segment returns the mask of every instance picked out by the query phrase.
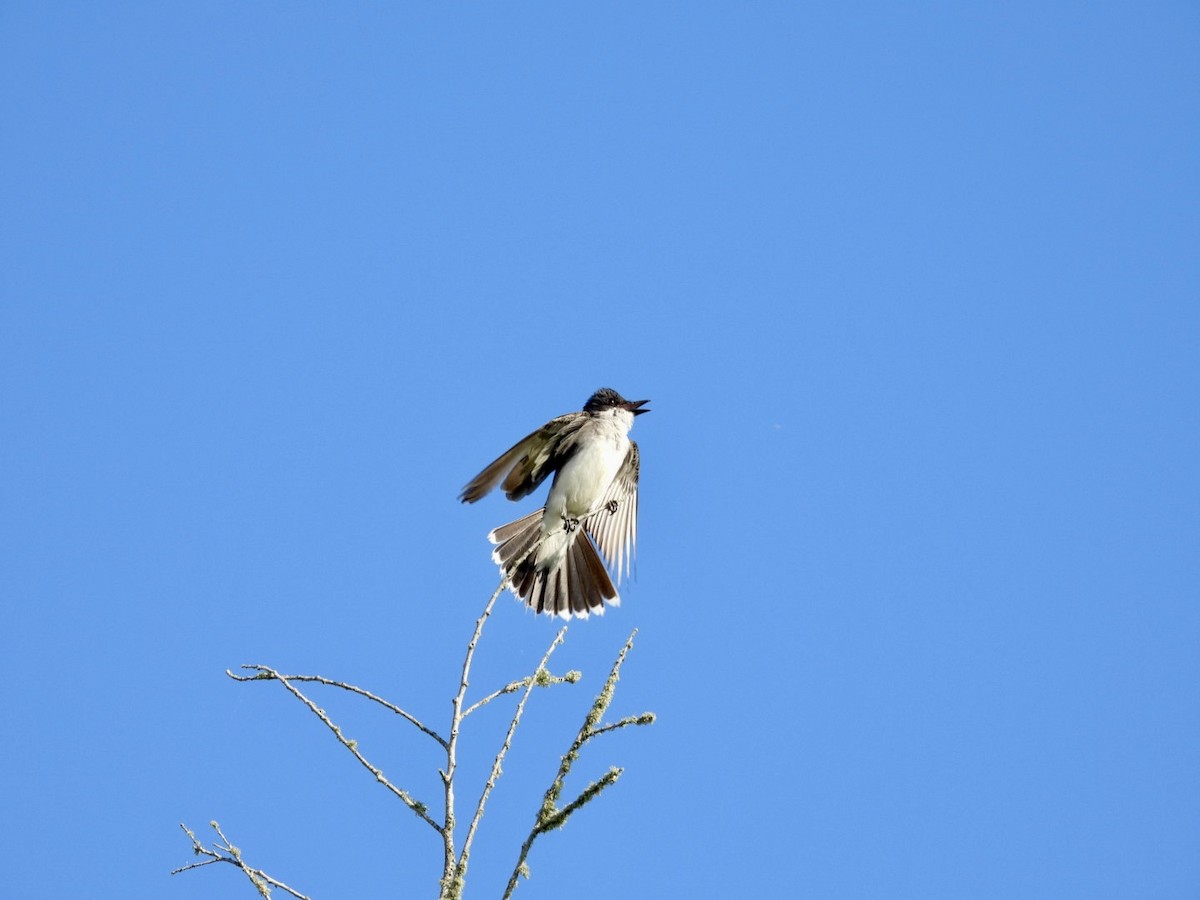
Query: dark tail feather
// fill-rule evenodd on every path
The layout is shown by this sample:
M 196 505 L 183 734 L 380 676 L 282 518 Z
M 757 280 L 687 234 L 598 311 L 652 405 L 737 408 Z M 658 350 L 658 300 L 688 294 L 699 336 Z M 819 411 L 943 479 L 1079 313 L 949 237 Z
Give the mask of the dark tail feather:
M 603 613 L 606 602 L 619 605 L 618 593 L 595 547 L 586 532 L 580 530 L 559 566 L 550 572 L 539 570 L 535 561 L 537 548 L 542 538 L 541 525 L 543 510 L 538 510 L 522 518 L 494 529 L 488 537 L 496 546 L 492 558 L 500 567 L 514 593 L 527 605 L 537 612 L 569 618 L 573 615 L 586 618 L 590 613 Z
M 619 605 L 618 593 L 595 547 L 587 534 L 583 533 L 573 546 L 567 558 L 583 571 L 589 574 L 580 578 L 586 583 L 590 580 L 590 587 L 585 588 L 584 597 L 588 606 L 594 611 L 602 610 L 606 600 L 612 605 Z
M 498 544 L 492 555 L 493 561 L 497 563 L 506 574 L 510 574 L 524 559 L 531 556 L 541 537 L 541 510 L 493 530 L 488 537 L 494 543 Z

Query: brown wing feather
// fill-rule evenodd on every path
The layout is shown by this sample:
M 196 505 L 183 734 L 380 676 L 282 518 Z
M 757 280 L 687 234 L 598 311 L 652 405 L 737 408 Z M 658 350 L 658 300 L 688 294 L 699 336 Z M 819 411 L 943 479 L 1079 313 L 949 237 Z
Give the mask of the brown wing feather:
M 560 468 L 570 454 L 580 427 L 586 418 L 580 414 L 571 414 L 555 418 L 536 433 L 538 438 L 515 464 L 504 481 L 502 487 L 507 498 L 512 501 L 519 500 L 536 490 L 549 474 Z
M 577 429 L 581 415 L 577 413 L 560 416 L 528 435 L 491 463 L 466 485 L 459 496 L 460 501 L 472 503 L 482 498 L 503 480 L 503 488 L 509 500 L 518 500 L 535 490 L 549 474 L 561 464 L 564 450 L 568 448 Z

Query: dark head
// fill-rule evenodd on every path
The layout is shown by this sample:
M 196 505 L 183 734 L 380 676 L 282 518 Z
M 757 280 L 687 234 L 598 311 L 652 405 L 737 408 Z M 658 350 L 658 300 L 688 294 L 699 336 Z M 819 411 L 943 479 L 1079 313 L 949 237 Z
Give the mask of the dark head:
M 650 411 L 642 408 L 650 400 L 628 401 L 611 388 L 600 388 L 584 404 L 583 411 L 593 415 L 598 415 L 613 409 L 622 409 L 627 410 L 635 416 Z

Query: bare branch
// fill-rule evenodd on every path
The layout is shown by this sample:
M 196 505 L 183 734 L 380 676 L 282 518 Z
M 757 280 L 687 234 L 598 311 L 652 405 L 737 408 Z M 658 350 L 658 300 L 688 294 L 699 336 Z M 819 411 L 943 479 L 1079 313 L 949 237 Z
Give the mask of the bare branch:
M 488 798 L 500 776 L 502 763 L 504 758 L 511 746 L 512 739 L 532 690 L 536 685 L 543 684 L 547 686 L 555 682 L 554 676 L 548 676 L 547 667 L 550 657 L 565 638 L 567 627 L 563 626 L 559 631 L 547 650 L 533 675 L 527 679 L 526 689 L 519 702 L 514 713 L 504 740 L 494 760 L 490 774 L 482 792 L 463 844 L 458 867 L 460 876 L 464 874 L 469 857 L 469 853 Z
M 585 743 L 595 735 L 598 726 L 613 698 L 620 670 L 628 653 L 632 647 L 633 639 L 637 632 L 635 628 L 622 648 L 601 690 L 597 696 L 568 752 L 562 758 L 557 775 L 546 795 L 546 803 L 552 810 L 561 793 L 566 776 L 577 759 L 579 751 Z
M 616 722 L 597 728 L 590 732 L 586 740 L 590 740 L 605 733 L 630 726 L 637 726 L 653 724 L 656 718 L 654 713 L 649 712 L 638 715 L 634 715 L 628 716 Z
M 272 888 L 277 888 L 289 894 L 297 900 L 310 900 L 310 898 L 269 875 L 265 871 L 251 867 L 242 859 L 241 851 L 229 841 L 216 821 L 210 821 L 210 825 L 221 839 L 222 843 L 213 842 L 213 849 L 207 848 L 198 840 L 193 832 L 181 823 L 180 826 L 192 841 L 193 851 L 196 855 L 210 857 L 206 861 L 187 865 L 173 870 L 172 875 L 214 863 L 223 862 L 233 865 L 241 870 L 249 879 L 261 897 L 270 900 Z
M 445 748 L 448 743 L 435 731 L 427 727 L 414 716 L 398 706 L 365 689 L 343 682 L 334 680 L 318 675 L 283 675 L 287 680 L 297 682 L 314 682 L 338 688 L 359 695 L 380 705 L 405 719 Z M 266 667 L 254 665 L 242 665 L 243 669 L 256 670 L 259 674 L 251 676 L 238 675 L 227 669 L 226 674 L 231 678 L 240 682 L 275 679 L 276 674 Z
M 266 666 L 251 665 L 242 667 L 259 671 L 259 675 L 246 680 L 277 680 L 327 726 L 341 744 L 349 750 L 354 756 L 378 781 L 435 830 L 441 832 L 441 826 L 428 815 L 427 806 L 423 803 L 414 799 L 410 794 L 387 779 L 381 770 L 366 759 L 358 749 L 356 741 L 346 737 L 339 726 L 334 723 L 323 710 L 292 684 L 290 677 L 282 674 Z M 238 678 L 230 673 L 231 677 Z
M 515 692 L 528 685 L 532 678 L 527 678 L 512 682 L 500 689 L 495 691 L 473 704 L 462 713 L 463 720 L 481 707 L 491 702 L 501 696 Z
M 512 682 L 500 689 L 491 693 L 470 706 L 463 714 L 464 719 L 481 707 L 501 696 L 515 692 L 529 685 L 534 676 L 529 676 L 523 679 Z M 561 676 L 554 676 L 545 671 L 540 674 L 539 686 L 549 686 L 554 684 L 565 683 L 575 684 L 583 677 L 578 670 L 572 670 Z
M 571 803 L 549 816 L 539 829 L 544 832 L 561 828 L 572 813 L 599 795 L 606 788 L 615 783 L 623 773 L 623 769 L 613 767 L 598 780 L 588 785 Z
M 491 613 L 496 601 L 506 587 L 506 579 L 502 578 L 477 621 L 465 654 L 458 691 L 452 701 L 452 717 L 449 738 L 446 744 L 447 759 L 446 768 L 440 773 L 444 784 L 445 808 L 444 825 L 439 829 L 443 837 L 443 871 L 440 894 L 441 899 L 461 897 L 462 877 L 458 870 L 453 834 L 456 822 L 455 808 L 454 778 L 457 767 L 457 748 L 461 725 L 465 714 L 463 705 L 469 682 L 470 671 L 475 651 L 485 623 Z
M 598 780 L 588 785 L 578 796 L 564 807 L 558 806 L 566 778 L 577 759 L 581 748 L 594 737 L 629 726 L 651 724 L 655 718 L 652 713 L 626 717 L 607 725 L 599 725 L 612 700 L 622 666 L 638 630 L 634 629 L 620 651 L 606 680 L 586 716 L 584 722 L 567 752 L 563 757 L 557 773 L 545 796 L 532 828 L 522 845 L 514 868 L 503 896 L 504 900 L 511 897 L 521 877 L 528 877 L 529 872 L 527 860 L 532 847 L 537 838 L 548 831 L 562 827 L 570 816 L 584 805 L 597 797 L 620 778 L 622 769 L 612 768 Z
M 533 688 L 580 681 L 580 672 L 571 670 L 562 676 L 552 675 L 548 668 L 550 658 L 565 639 L 566 626 L 561 628 L 531 675 L 510 683 L 467 706 L 466 699 L 474 657 L 485 625 L 508 582 L 503 578 L 478 618 L 464 656 L 458 687 L 453 699 L 450 729 L 446 739 L 402 708 L 361 687 L 318 675 L 288 675 L 263 665 L 242 665 L 254 674 L 237 675 L 227 670 L 229 677 L 237 681 L 276 681 L 308 708 L 373 776 L 443 838 L 443 870 L 440 886 L 440 900 L 461 900 L 471 851 L 490 796 L 498 781 Z M 357 741 L 347 738 L 338 725 L 297 686 L 308 682 L 335 687 L 381 705 L 437 742 L 446 752 L 445 768 L 439 771 L 444 785 L 445 815 L 442 824 L 431 818 L 427 806 L 393 783 L 359 751 Z M 565 806 L 558 806 L 566 779 L 583 746 L 594 737 L 627 727 L 653 723 L 653 713 L 628 716 L 606 724 L 600 724 L 612 701 L 620 671 L 636 634 L 636 628 L 629 636 L 562 761 L 522 847 L 504 896 L 510 898 L 521 875 L 528 876 L 527 858 L 536 839 L 548 831 L 562 827 L 570 816 L 619 780 L 623 770 L 614 767 L 586 787 Z M 458 766 L 459 739 L 465 718 L 501 696 L 521 693 L 476 805 L 459 852 L 455 845 L 456 809 L 455 782 Z M 180 825 L 192 841 L 194 854 L 205 858 L 173 870 L 172 875 L 220 862 L 237 866 L 265 899 L 277 888 L 300 900 L 309 898 L 243 861 L 240 850 L 227 839 L 216 822 L 211 823 L 221 841 L 205 848 L 188 828 Z

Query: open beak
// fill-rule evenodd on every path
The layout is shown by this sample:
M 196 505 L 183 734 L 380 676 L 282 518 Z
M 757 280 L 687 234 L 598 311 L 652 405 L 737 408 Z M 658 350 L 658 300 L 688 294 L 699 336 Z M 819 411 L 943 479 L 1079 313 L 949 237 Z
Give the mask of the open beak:
M 637 401 L 627 401 L 625 404 L 625 408 L 632 412 L 634 416 L 635 416 L 651 411 L 648 409 L 640 408 L 651 401 L 647 400 L 641 400 Z

